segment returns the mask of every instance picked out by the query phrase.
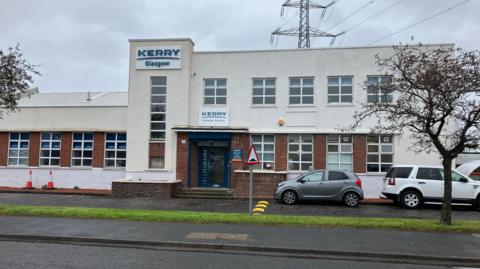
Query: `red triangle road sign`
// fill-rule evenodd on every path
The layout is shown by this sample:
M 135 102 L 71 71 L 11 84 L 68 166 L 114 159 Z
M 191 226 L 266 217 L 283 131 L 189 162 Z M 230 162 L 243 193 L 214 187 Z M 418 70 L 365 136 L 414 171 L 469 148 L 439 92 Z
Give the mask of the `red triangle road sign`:
M 248 165 L 254 165 L 260 163 L 260 160 L 257 153 L 254 145 L 253 144 L 249 150 L 248 157 L 246 163 Z

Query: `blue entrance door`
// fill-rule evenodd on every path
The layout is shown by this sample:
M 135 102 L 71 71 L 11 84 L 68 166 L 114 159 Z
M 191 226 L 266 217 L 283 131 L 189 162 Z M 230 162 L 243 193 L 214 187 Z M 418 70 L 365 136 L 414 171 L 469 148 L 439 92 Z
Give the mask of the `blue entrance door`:
M 228 187 L 228 177 L 229 173 L 228 168 L 228 148 L 224 147 L 199 147 L 199 151 L 198 180 L 199 187 Z

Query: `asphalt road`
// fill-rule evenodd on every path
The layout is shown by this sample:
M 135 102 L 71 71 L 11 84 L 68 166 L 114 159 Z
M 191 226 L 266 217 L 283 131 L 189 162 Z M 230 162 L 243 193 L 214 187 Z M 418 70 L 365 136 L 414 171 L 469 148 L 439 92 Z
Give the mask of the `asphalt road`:
M 55 206 L 102 207 L 109 208 L 123 208 L 157 210 L 178 210 L 199 211 L 222 212 L 248 212 L 248 200 L 190 199 L 183 199 L 179 198 L 173 199 L 133 198 L 122 199 L 110 197 L 71 195 L 31 194 L 0 193 L 0 204 L 40 205 Z M 437 219 L 440 215 L 440 205 L 427 205 L 420 209 L 414 210 L 407 210 L 394 205 L 361 205 L 356 208 L 349 208 L 337 203 L 303 203 L 291 206 L 278 203 L 274 201 L 270 201 L 265 213 L 271 214 L 329 216 L 381 217 Z M 471 207 L 454 207 L 453 219 L 460 220 L 480 220 L 480 212 Z
M 13 269 L 18 268 L 83 268 L 161 268 L 173 268 L 177 269 L 188 268 L 230 269 L 241 268 L 259 268 L 264 269 L 273 268 L 277 269 L 290 268 L 322 268 L 326 269 L 355 268 L 371 268 L 408 269 L 412 268 L 427 269 L 448 268 L 440 267 L 381 263 L 375 262 L 367 262 L 332 260 L 276 257 L 269 256 L 241 254 L 221 254 L 217 253 L 168 250 L 150 248 L 109 247 L 85 245 L 73 245 L 15 242 L 2 241 L 0 245 L 0 267 Z

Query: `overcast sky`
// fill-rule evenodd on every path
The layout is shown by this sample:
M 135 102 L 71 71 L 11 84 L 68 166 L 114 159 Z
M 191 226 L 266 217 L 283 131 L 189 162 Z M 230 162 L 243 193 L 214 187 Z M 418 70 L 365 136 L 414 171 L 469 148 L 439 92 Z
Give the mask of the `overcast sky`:
M 287 9 L 284 16 L 280 18 L 280 11 L 283 0 L 77 0 L 0 0 L 0 50 L 19 43 L 27 59 L 34 64 L 42 64 L 38 69 L 43 74 L 34 81 L 41 92 L 104 91 L 126 91 L 128 86 L 128 38 L 156 38 L 189 37 L 193 39 L 196 50 L 263 49 L 276 48 L 296 48 L 296 38 L 282 37 L 270 45 L 270 33 L 279 26 L 294 27 L 297 22 L 298 9 Z M 465 4 L 431 20 L 377 43 L 384 45 L 413 42 L 436 43 L 454 42 L 457 46 L 467 49 L 480 49 L 480 0 L 472 0 Z M 364 46 L 387 35 L 463 1 L 459 0 L 403 0 L 388 10 L 368 20 L 337 39 L 334 46 Z M 327 10 L 322 20 L 319 10 L 310 13 L 311 26 L 337 33 L 357 25 L 369 17 L 398 2 L 400 0 L 341 0 Z M 329 45 L 330 39 L 314 39 L 311 47 L 324 47 Z M 362 6 L 366 7 L 333 28 L 338 22 Z M 330 0 L 316 0 L 317 3 L 326 4 Z

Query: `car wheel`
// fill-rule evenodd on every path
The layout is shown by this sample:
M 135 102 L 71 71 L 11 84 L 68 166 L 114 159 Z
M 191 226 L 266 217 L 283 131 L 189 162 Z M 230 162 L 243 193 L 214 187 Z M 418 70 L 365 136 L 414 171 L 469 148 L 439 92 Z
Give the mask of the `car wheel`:
M 360 196 L 357 193 L 353 192 L 349 192 L 345 194 L 343 200 L 344 204 L 350 207 L 354 207 L 358 206 L 360 200 Z
M 476 200 L 476 206 L 478 211 L 480 211 L 480 195 L 479 195 Z
M 414 190 L 408 190 L 404 192 L 403 191 L 401 198 L 401 202 L 403 206 L 404 207 L 410 209 L 414 209 L 419 207 L 421 203 L 421 196 L 419 192 Z
M 288 190 L 284 192 L 283 192 L 282 196 L 282 200 L 285 204 L 290 205 L 295 204 L 297 202 L 298 198 L 298 196 L 296 192 L 292 190 Z

